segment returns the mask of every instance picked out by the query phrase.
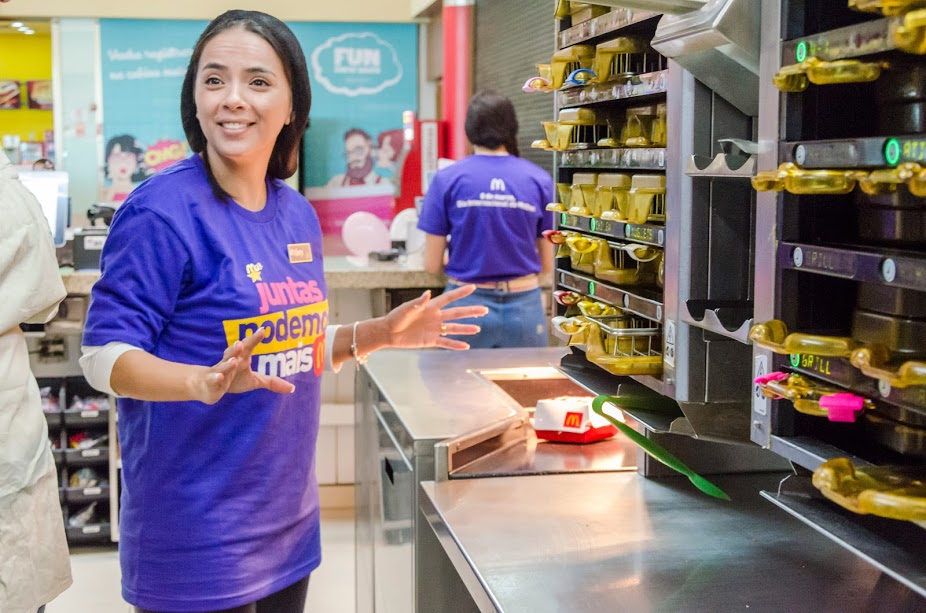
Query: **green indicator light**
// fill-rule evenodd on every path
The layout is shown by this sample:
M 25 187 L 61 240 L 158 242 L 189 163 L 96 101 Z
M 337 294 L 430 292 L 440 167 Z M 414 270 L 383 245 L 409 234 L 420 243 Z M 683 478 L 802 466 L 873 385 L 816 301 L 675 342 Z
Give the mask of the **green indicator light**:
M 800 354 L 791 354 L 790 357 L 790 362 L 793 368 L 794 367 L 799 367 L 801 362 L 801 358 Z
M 566 213 L 562 213 L 561 216 L 561 225 L 566 225 L 567 223 L 567 217 Z
M 808 50 L 806 41 L 802 41 L 797 45 L 796 52 L 796 61 L 799 63 L 804 61 L 807 57 L 807 52 Z
M 590 232 L 591 231 L 593 232 L 596 231 L 597 225 L 597 220 L 593 218 L 589 221 Z
M 594 296 L 595 295 L 596 287 L 596 283 L 594 282 L 589 282 L 588 287 L 588 291 L 590 296 Z
M 888 164 L 894 166 L 898 164 L 901 158 L 902 148 L 899 140 L 895 138 L 891 138 L 886 142 L 884 153 L 885 159 Z

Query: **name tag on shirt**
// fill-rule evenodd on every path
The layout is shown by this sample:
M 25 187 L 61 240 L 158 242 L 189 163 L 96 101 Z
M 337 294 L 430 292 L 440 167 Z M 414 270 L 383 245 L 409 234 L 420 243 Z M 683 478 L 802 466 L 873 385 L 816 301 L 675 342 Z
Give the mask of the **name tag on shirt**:
M 311 243 L 299 243 L 297 244 L 289 244 L 288 247 L 289 261 L 292 263 L 308 263 L 313 261 L 313 259 Z

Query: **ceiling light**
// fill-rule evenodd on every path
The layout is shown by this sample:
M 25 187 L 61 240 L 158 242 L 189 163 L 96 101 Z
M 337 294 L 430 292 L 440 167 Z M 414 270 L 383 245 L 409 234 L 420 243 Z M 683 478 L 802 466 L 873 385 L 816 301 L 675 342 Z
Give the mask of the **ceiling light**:
M 10 26 L 14 28 L 21 28 L 24 26 L 23 22 L 16 21 L 11 23 Z
M 34 30 L 28 29 L 29 30 L 25 30 L 22 32 L 26 35 L 33 35 L 35 34 Z

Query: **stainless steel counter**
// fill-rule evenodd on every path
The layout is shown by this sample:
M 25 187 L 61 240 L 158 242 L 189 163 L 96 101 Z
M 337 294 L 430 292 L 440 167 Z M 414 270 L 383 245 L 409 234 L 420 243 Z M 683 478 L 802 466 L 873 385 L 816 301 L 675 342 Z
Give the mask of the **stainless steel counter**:
M 571 385 L 564 377 L 552 382 L 532 381 L 530 389 L 521 389 L 518 401 L 478 372 L 538 367 L 558 363 L 565 349 L 477 350 L 467 352 L 431 351 L 383 351 L 373 354 L 358 376 L 355 390 L 356 540 L 356 603 L 358 613 L 408 613 L 414 610 L 414 580 L 419 482 L 435 479 L 435 444 L 524 414 L 522 406 L 529 406 L 531 401 L 524 393 L 556 393 L 556 386 Z M 519 381 L 508 381 L 511 392 Z M 586 464 L 594 464 L 593 460 L 582 457 Z
M 473 350 L 464 352 L 384 350 L 372 354 L 364 368 L 372 382 L 383 395 L 402 430 L 395 436 L 426 441 L 432 446 L 435 442 L 470 432 L 486 425 L 515 415 L 520 407 L 514 400 L 485 378 L 476 375 L 473 371 L 547 366 L 559 363 L 560 358 L 568 351 L 564 348 L 539 349 Z
M 418 578 L 418 609 L 433 613 L 479 611 L 527 612 L 684 611 L 924 611 L 926 601 L 804 524 L 785 515 L 760 497 L 759 490 L 775 488 L 782 475 L 767 474 L 718 477 L 714 480 L 734 498 L 729 504 L 701 495 L 683 478 L 647 480 L 631 472 L 456 480 L 422 483 L 418 538 L 425 575 Z
M 443 287 L 446 282 L 444 275 L 424 272 L 420 259 L 403 263 L 393 262 L 355 262 L 351 259 L 343 256 L 332 256 L 324 259 L 324 269 L 328 289 L 402 289 Z M 100 271 L 82 270 L 64 274 L 62 278 L 69 294 L 89 294 L 93 285 L 100 277 Z

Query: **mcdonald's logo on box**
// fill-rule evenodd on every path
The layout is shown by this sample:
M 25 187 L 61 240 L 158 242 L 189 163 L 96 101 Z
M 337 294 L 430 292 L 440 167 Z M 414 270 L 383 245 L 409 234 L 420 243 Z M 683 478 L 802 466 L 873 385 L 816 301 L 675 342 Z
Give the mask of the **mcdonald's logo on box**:
M 564 420 L 563 427 L 566 428 L 581 428 L 583 423 L 584 417 L 584 413 L 574 412 L 567 412 Z

